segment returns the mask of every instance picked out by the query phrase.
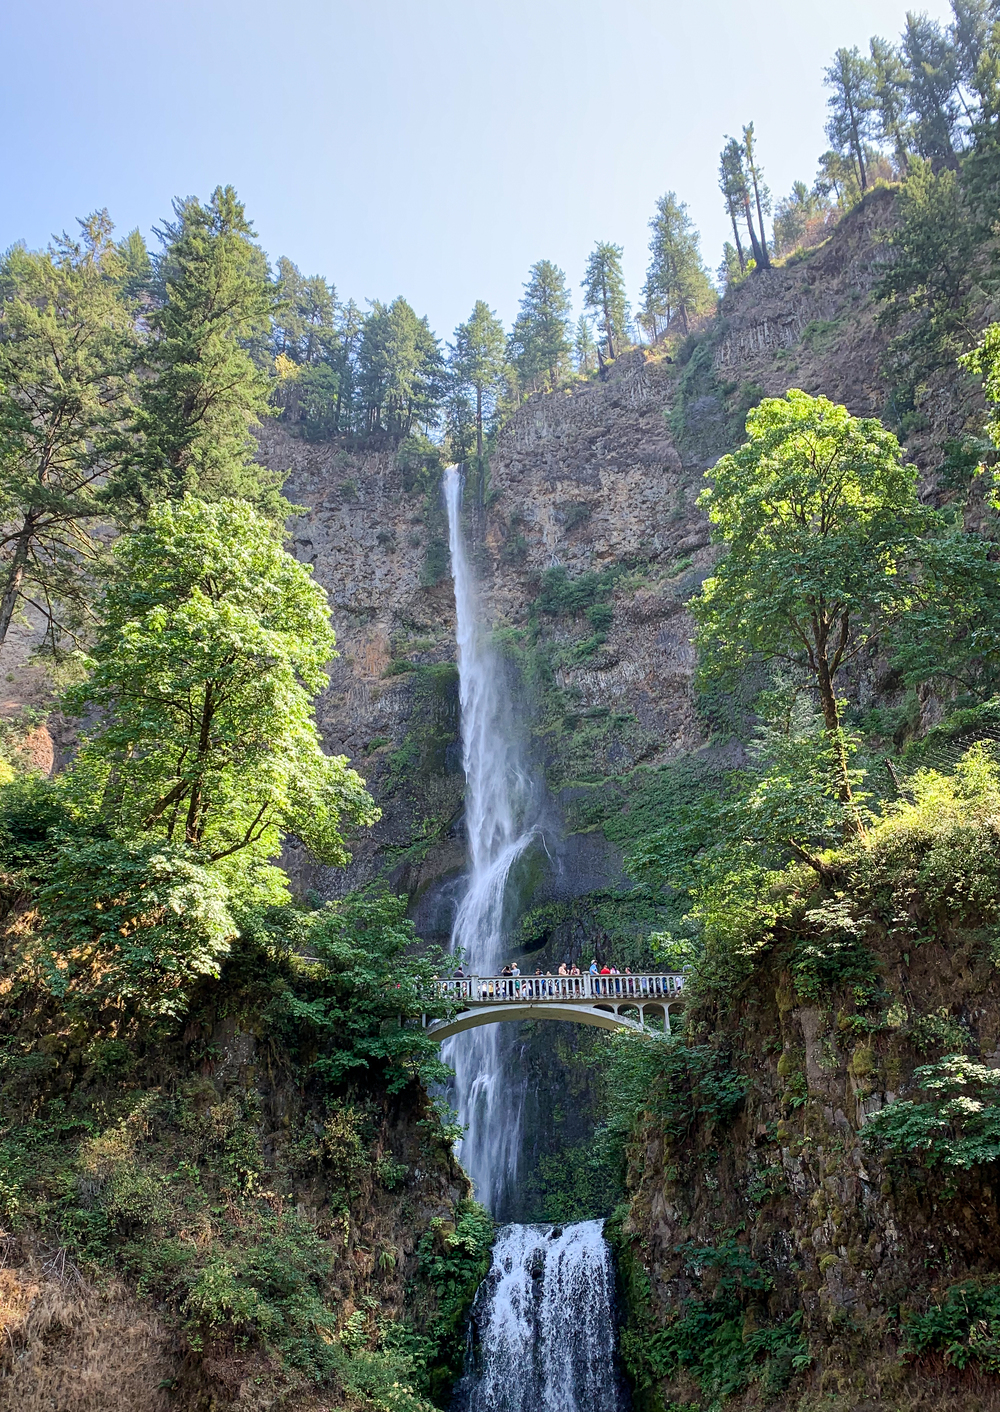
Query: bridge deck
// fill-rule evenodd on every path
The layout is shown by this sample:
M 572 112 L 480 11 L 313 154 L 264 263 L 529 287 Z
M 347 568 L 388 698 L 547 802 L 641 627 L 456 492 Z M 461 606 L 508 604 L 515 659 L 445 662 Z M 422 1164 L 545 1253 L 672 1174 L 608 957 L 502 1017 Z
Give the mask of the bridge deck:
M 619 1002 L 632 1000 L 637 1003 L 679 1000 L 684 986 L 684 975 L 676 973 L 633 975 L 527 976 L 457 977 L 436 982 L 438 993 L 468 1006 L 493 1005 L 504 1002 L 522 1004 L 538 1001 L 549 1003 L 567 1002 L 577 1004 L 582 1002 L 608 1000 Z
M 684 975 L 672 973 L 655 975 L 450 977 L 435 983 L 436 994 L 453 1002 L 456 1011 L 451 1019 L 431 1021 L 427 1032 L 444 1039 L 469 1028 L 504 1020 L 557 1019 L 609 1028 L 625 1028 L 643 1033 L 646 1010 L 662 1016 L 665 1034 L 670 1032 L 670 1009 L 683 1004 Z

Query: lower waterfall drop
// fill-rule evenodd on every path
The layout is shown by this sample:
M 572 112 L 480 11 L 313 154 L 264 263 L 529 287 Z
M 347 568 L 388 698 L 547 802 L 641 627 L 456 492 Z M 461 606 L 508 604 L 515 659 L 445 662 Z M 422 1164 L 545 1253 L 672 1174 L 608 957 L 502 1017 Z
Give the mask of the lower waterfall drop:
M 472 1308 L 466 1370 L 456 1389 L 452 1412 L 625 1412 L 631 1403 L 618 1367 L 615 1308 L 615 1280 L 610 1251 L 603 1237 L 603 1221 L 593 1220 L 565 1226 L 509 1225 L 501 1228 L 495 1242 L 491 1270 L 478 1291 Z

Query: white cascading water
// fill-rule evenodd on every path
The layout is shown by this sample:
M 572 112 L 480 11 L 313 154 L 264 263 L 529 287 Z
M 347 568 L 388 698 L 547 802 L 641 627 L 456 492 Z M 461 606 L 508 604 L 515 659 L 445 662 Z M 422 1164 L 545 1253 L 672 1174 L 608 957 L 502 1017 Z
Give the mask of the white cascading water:
M 565 1226 L 505 1225 L 497 1236 L 490 1273 L 477 1293 L 472 1310 L 466 1369 L 455 1393 L 455 1412 L 624 1412 L 629 1404 L 617 1367 L 613 1269 L 599 1220 Z M 444 485 L 456 606 L 463 764 L 466 777 L 465 816 L 469 863 L 465 889 L 452 928 L 452 948 L 463 952 L 467 974 L 495 975 L 505 961 L 505 896 L 512 867 L 539 833 L 538 794 L 524 765 L 502 662 L 493 651 L 482 618 L 461 527 L 462 481 L 457 467 L 446 469 Z M 514 1032 L 508 1024 L 491 1024 L 456 1035 L 442 1047 L 442 1057 L 454 1069 L 456 1107 L 466 1131 L 457 1153 L 473 1181 L 477 1197 L 490 1211 L 512 1206 L 520 1147 L 524 1083 L 509 1062 Z
M 491 1271 L 477 1293 L 472 1310 L 466 1371 L 456 1388 L 454 1412 L 623 1412 L 630 1404 L 617 1367 L 614 1307 L 614 1274 L 609 1251 L 602 1234 L 603 1222 L 594 1220 L 566 1226 L 508 1225 L 500 1229 L 494 1248 Z
M 533 810 L 535 795 L 513 723 L 510 698 L 503 669 L 482 622 L 474 577 L 467 557 L 461 523 L 462 483 L 459 468 L 452 466 L 445 470 L 444 492 L 448 515 L 450 558 L 455 591 L 463 764 L 466 777 L 465 818 L 469 863 L 466 886 L 452 929 L 452 950 L 462 950 L 467 973 L 495 975 L 504 963 L 504 900 L 511 868 L 540 831 Z M 454 1069 L 456 1106 L 466 1133 L 457 1151 L 483 1205 L 494 1211 L 515 1175 L 520 1146 L 523 1086 L 513 1082 L 501 1058 L 512 1037 L 501 1035 L 501 1025 L 489 1025 L 457 1035 L 442 1047 L 442 1058 Z

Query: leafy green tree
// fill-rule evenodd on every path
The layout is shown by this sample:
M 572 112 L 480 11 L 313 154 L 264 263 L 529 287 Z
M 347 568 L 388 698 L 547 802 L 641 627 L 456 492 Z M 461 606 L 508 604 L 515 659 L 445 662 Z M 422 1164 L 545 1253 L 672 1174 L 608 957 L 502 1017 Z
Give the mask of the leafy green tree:
M 406 917 L 406 898 L 377 894 L 353 894 L 309 916 L 303 941 L 312 960 L 309 974 L 283 997 L 300 1045 L 306 1035 L 314 1072 L 323 1082 L 338 1086 L 370 1069 L 387 1073 L 389 1093 L 397 1093 L 418 1076 L 426 1082 L 443 1081 L 451 1072 L 441 1063 L 437 1045 L 420 1026 L 403 1026 L 398 1021 L 447 1014 L 449 1005 L 433 994 L 433 979 L 454 967 L 454 959 L 436 947 L 418 944 L 414 926 Z
M 581 314 L 576 325 L 574 337 L 574 359 L 577 372 L 585 374 L 595 371 L 598 363 L 597 356 L 597 347 L 590 322 L 585 314 Z
M 114 470 L 124 427 L 132 411 L 129 366 L 135 342 L 131 314 L 122 294 L 129 272 L 110 238 L 112 227 L 104 211 L 83 222 L 79 241 L 64 238 L 47 251 L 30 253 L 16 245 L 0 261 L 0 641 L 4 641 L 15 613 L 21 604 L 30 604 L 44 616 L 53 648 L 87 616 L 92 590 L 90 572 L 100 551 L 93 532 L 98 519 L 109 517 L 100 489 Z
M 192 986 L 204 976 L 216 976 L 236 931 L 224 882 L 183 849 L 157 842 L 121 842 L 107 838 L 64 842 L 56 851 L 45 882 L 37 894 L 44 925 L 35 957 L 48 989 L 59 998 L 70 1015 L 105 1013 L 119 1032 L 128 1032 L 135 1020 L 183 1013 Z
M 654 341 L 658 335 L 658 320 L 663 319 L 667 327 L 675 317 L 685 335 L 689 330 L 690 318 L 712 310 L 718 298 L 700 256 L 700 238 L 689 215 L 686 203 L 678 201 L 674 192 L 668 192 L 657 201 L 656 213 L 648 224 L 652 233 L 649 247 L 650 260 L 643 292 L 645 315 L 650 320 Z
M 535 390 L 545 387 L 551 390 L 557 387 L 568 371 L 570 349 L 569 328 L 571 301 L 563 271 L 548 260 L 541 260 L 532 265 L 510 339 L 510 359 L 516 370 L 521 386 Z
M 861 192 L 867 190 L 868 182 L 865 160 L 867 145 L 874 136 L 875 74 L 871 61 L 863 57 L 858 49 L 838 48 L 833 63 L 825 70 L 825 83 L 832 91 L 828 103 L 831 115 L 826 127 L 827 135 L 836 150 L 848 152 L 855 167 Z
M 114 571 L 101 603 L 101 626 L 89 660 L 89 679 L 68 693 L 67 706 L 79 715 L 97 713 L 97 723 L 87 731 L 68 780 L 82 816 L 126 841 L 146 837 L 196 849 L 197 862 L 236 860 L 226 875 L 264 878 L 263 865 L 279 851 L 284 833 L 295 832 L 322 862 L 342 864 L 347 859 L 341 825 L 370 823 L 377 815 L 361 781 L 343 757 L 326 757 L 313 719 L 312 696 L 326 684 L 325 665 L 335 653 L 325 595 L 304 567 L 282 548 L 276 531 L 244 503 L 226 500 L 210 505 L 189 497 L 151 507 L 143 527 L 118 539 L 113 549 Z
M 388 306 L 376 301 L 363 321 L 357 356 L 357 389 L 362 408 L 362 430 L 369 435 L 386 434 L 397 444 L 417 426 L 431 426 L 436 422 L 438 405 L 443 393 L 443 362 L 438 344 L 430 330 L 426 317 L 420 319 L 405 299 L 398 297 Z
M 824 724 L 834 746 L 838 797 L 849 802 L 851 791 L 836 682 L 838 672 L 911 605 L 914 596 L 909 571 L 915 560 L 917 536 L 929 523 L 917 497 L 916 469 L 903 462 L 898 442 L 877 420 L 853 418 L 844 407 L 793 389 L 783 399 L 766 399 L 747 416 L 748 443 L 718 462 L 699 501 L 708 511 L 714 539 L 728 546 L 715 572 L 692 603 L 706 672 L 741 670 L 752 662 L 785 662 L 806 673 L 817 693 Z
M 628 341 L 629 307 L 621 263 L 622 247 L 605 242 L 598 242 L 588 258 L 584 278 L 581 283 L 586 308 L 594 313 L 610 359 L 614 359 Z
M 278 296 L 244 210 L 232 187 L 218 187 L 206 205 L 193 198 L 175 204 L 176 220 L 161 233 L 166 245 L 157 265 L 163 300 L 147 317 L 153 336 L 145 347 L 136 424 L 139 449 L 121 480 L 141 515 L 154 501 L 180 497 L 189 492 L 211 501 L 231 496 L 245 499 L 270 515 L 283 520 L 286 508 L 276 479 L 255 462 L 256 443 L 250 430 L 269 414 L 270 381 L 266 367 L 252 356 L 251 349 L 268 338 Z
M 485 302 L 480 300 L 475 305 L 468 321 L 456 328 L 450 355 L 450 369 L 453 386 L 461 393 L 469 395 L 474 401 L 474 421 L 475 425 L 479 504 L 481 509 L 485 492 L 484 449 L 484 429 L 486 419 L 493 410 L 503 390 L 507 348 L 507 341 L 502 324 Z

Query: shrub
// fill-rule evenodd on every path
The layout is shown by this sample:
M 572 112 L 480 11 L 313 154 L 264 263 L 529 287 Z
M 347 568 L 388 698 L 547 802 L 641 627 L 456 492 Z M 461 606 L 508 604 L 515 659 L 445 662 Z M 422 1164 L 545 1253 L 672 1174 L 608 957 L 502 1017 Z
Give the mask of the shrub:
M 898 1099 L 870 1118 L 864 1130 L 864 1142 L 893 1158 L 916 1157 L 928 1167 L 967 1168 L 1000 1159 L 1000 1072 L 957 1055 L 948 1055 L 939 1062 L 916 1069 L 912 1080 L 926 1100 Z
M 985 1374 L 1000 1375 L 1000 1286 L 967 1280 L 948 1289 L 943 1300 L 926 1311 L 907 1320 L 904 1329 L 904 1352 L 913 1358 L 929 1352 L 943 1353 L 946 1364 L 961 1370 L 974 1363 Z

